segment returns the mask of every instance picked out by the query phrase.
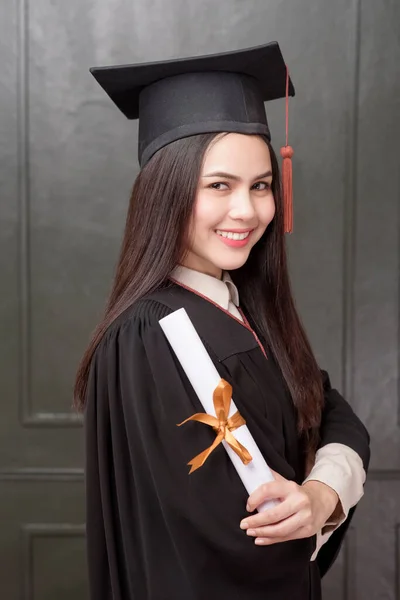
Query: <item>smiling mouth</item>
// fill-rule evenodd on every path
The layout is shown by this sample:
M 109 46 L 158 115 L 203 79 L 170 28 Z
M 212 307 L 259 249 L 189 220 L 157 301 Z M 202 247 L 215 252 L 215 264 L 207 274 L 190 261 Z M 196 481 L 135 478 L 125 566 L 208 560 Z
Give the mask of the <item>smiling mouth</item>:
M 224 238 L 236 241 L 240 241 L 244 240 L 248 238 L 251 232 L 252 231 L 249 231 L 241 233 L 216 230 L 217 235 L 218 235 Z

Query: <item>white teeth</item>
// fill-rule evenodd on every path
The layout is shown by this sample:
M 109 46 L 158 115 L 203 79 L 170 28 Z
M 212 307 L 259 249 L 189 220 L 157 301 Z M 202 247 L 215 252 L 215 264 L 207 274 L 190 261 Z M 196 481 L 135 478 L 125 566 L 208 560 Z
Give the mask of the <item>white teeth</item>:
M 250 234 L 250 232 L 240 233 L 236 233 L 218 230 L 216 230 L 216 233 L 222 237 L 234 240 L 243 240 L 247 238 Z

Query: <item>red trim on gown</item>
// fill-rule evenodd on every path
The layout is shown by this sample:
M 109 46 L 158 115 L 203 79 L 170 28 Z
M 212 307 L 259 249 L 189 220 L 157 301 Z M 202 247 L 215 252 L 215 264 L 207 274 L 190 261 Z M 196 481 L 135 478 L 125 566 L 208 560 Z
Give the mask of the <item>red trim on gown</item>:
M 250 325 L 246 317 L 241 309 L 237 307 L 244 321 L 242 321 L 208 297 L 202 294 L 196 290 L 178 281 L 171 277 L 170 281 L 197 295 L 215 306 L 220 310 L 236 321 L 251 332 L 255 338 L 258 344 L 266 359 L 268 359 L 266 352 L 257 335 Z

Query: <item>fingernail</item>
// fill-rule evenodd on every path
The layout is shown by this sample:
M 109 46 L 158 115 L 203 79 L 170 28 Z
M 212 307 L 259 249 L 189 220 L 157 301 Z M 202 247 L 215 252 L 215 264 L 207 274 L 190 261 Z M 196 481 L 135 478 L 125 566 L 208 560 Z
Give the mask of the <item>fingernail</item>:
M 264 539 L 260 538 L 256 538 L 254 543 L 257 545 L 264 545 L 266 543 Z
M 246 506 L 246 509 L 249 513 L 250 511 L 250 506 L 248 503 Z
M 250 536 L 255 536 L 256 534 L 255 530 L 251 529 L 247 530 L 247 535 Z
M 242 521 L 240 525 L 241 529 L 247 529 L 249 525 L 248 526 L 248 522 L 244 521 Z

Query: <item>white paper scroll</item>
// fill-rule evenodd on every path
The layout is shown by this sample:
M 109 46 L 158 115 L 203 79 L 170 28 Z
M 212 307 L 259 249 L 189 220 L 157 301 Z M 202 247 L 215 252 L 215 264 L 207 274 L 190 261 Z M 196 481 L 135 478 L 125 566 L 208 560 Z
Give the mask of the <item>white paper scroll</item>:
M 204 408 L 206 413 L 215 416 L 213 400 L 213 393 L 221 379 L 203 344 L 185 310 L 183 308 L 176 311 L 159 321 L 161 327 Z M 248 465 L 244 465 L 240 458 L 226 442 L 222 442 L 249 495 L 262 484 L 274 480 L 272 473 L 246 425 L 244 425 L 232 432 L 236 438 L 249 452 L 253 459 Z M 257 510 L 262 511 L 274 506 L 279 502 L 272 500 L 261 504 Z M 232 399 L 228 418 L 238 411 Z

